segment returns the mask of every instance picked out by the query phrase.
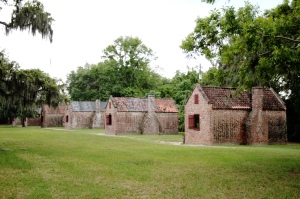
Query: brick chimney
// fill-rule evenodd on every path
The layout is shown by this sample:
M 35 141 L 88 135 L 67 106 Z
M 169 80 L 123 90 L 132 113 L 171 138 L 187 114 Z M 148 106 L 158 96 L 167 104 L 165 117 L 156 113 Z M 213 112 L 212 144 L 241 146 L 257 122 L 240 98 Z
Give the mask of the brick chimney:
M 148 112 L 149 114 L 153 114 L 155 111 L 155 96 L 153 95 L 148 95 Z
M 262 110 L 263 106 L 263 88 L 261 87 L 253 87 L 252 90 L 252 110 Z
M 101 124 L 101 114 L 100 110 L 101 112 L 101 102 L 98 98 L 95 102 L 95 113 L 93 117 L 92 129 L 93 128 L 100 128 L 102 127 L 100 126 L 104 124 Z
M 263 105 L 263 100 L 264 94 L 263 96 L 264 89 L 261 87 L 253 87 L 252 90 L 252 110 L 249 115 L 249 117 L 247 123 L 247 142 L 250 144 L 268 143 L 268 124 L 265 114 L 264 116 Z
M 157 117 L 155 113 L 155 96 L 153 95 L 148 95 L 148 111 L 145 116 L 143 120 L 143 128 L 142 133 L 145 134 L 159 134 L 159 123 Z
M 96 113 L 100 113 L 101 103 L 99 99 L 98 99 L 95 101 Z

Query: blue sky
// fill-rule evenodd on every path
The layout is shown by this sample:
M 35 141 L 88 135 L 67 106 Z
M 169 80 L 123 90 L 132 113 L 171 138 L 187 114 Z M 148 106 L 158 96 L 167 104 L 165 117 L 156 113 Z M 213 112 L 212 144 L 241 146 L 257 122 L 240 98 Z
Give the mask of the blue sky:
M 46 11 L 50 13 L 55 20 L 53 24 L 54 36 L 52 45 L 48 40 L 43 40 L 40 35 L 33 36 L 26 31 L 22 32 L 16 31 L 6 37 L 4 27 L 0 25 L 0 49 L 4 49 L 9 56 L 10 60 L 14 60 L 20 64 L 21 68 L 39 68 L 53 77 L 60 78 L 66 81 L 66 77 L 72 70 L 76 70 L 78 66 L 84 66 L 86 63 L 95 64 L 101 61 L 102 51 L 116 39 L 121 36 L 128 36 L 139 37 L 143 42 L 147 46 L 153 50 L 158 58 L 153 64 L 161 68 L 159 72 L 164 76 L 172 78 L 177 70 L 185 72 L 188 66 L 192 67 L 201 64 L 204 70 L 207 70 L 211 65 L 204 57 L 200 57 L 196 60 L 189 60 L 179 47 L 182 41 L 189 33 L 193 31 L 197 17 L 203 17 L 208 16 L 211 10 L 220 8 L 223 6 L 233 5 L 236 7 L 244 6 L 244 1 L 238 0 L 219 0 L 213 5 L 204 3 L 199 0 L 97 0 L 88 0 L 84 1 L 70 0 L 40 0 L 44 5 Z M 249 0 L 253 5 L 257 5 L 263 10 L 272 8 L 284 1 L 282 0 Z M 8 16 L 9 10 L 3 9 L 0 13 L 0 20 L 5 20 Z

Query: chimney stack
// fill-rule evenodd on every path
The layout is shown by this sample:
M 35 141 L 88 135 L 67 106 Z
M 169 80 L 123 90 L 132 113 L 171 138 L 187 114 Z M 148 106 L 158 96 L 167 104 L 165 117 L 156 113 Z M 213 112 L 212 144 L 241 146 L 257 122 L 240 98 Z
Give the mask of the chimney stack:
M 148 113 L 151 114 L 155 112 L 155 96 L 153 95 L 148 95 Z
M 252 110 L 262 110 L 263 108 L 263 88 L 261 87 L 253 87 L 252 90 Z

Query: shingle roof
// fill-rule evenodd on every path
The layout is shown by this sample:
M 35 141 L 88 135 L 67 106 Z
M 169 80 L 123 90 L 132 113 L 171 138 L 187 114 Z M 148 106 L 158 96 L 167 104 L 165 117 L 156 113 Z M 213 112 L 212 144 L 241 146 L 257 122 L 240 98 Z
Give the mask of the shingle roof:
M 216 109 L 251 109 L 251 99 L 249 95 L 246 91 L 242 91 L 244 92 L 238 94 L 236 93 L 236 89 L 232 88 L 228 88 L 210 87 L 202 87 L 202 89 L 209 100 L 209 103 L 211 103 L 213 108 Z
M 92 112 L 96 111 L 96 105 L 95 101 L 72 101 L 70 105 L 74 112 Z M 107 103 L 108 102 L 101 102 L 100 105 L 100 111 L 104 112 L 107 104 Z
M 245 91 L 238 93 L 236 88 L 209 87 L 208 87 L 197 85 L 197 86 L 199 90 L 202 94 L 205 99 L 211 104 L 213 109 L 251 109 L 252 107 L 252 103 L 251 94 L 249 94 Z M 263 110 L 285 110 L 285 106 L 283 102 L 272 89 L 263 89 Z
M 99 102 L 101 103 L 100 106 L 100 110 L 101 112 L 105 112 L 107 104 L 107 102 Z
M 117 110 L 121 112 L 147 112 L 148 110 L 148 99 L 146 98 L 140 98 L 122 97 L 113 97 L 111 98 L 115 107 L 117 107 Z M 170 112 L 177 113 L 178 111 L 177 107 L 172 99 L 162 98 L 155 98 L 155 112 Z
M 277 95 L 273 89 L 264 89 L 263 105 L 263 109 L 266 110 L 284 110 L 286 109 L 284 103 Z

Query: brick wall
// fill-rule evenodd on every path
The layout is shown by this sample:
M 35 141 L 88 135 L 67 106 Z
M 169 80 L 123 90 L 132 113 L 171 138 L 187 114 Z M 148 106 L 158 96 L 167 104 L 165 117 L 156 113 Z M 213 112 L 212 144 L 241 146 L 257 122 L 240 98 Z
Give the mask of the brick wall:
M 105 133 L 110 135 L 114 135 L 117 134 L 118 131 L 117 126 L 118 128 L 116 117 L 117 119 L 117 110 L 113 105 L 111 99 L 109 99 L 106 110 L 105 115 L 105 120 L 107 120 L 107 118 L 110 114 L 111 116 L 111 124 L 108 125 L 106 122 L 105 127 Z
M 63 122 L 64 114 L 47 114 L 46 116 L 42 116 L 45 118 L 43 118 L 42 127 L 62 127 L 64 125 Z
M 212 131 L 210 123 L 211 123 L 211 119 L 212 109 L 211 105 L 206 102 L 202 95 L 199 91 L 199 89 L 194 89 L 194 90 L 185 106 L 185 143 L 188 144 L 211 144 L 214 142 L 213 137 L 211 131 Z M 200 120 L 200 124 L 198 129 L 189 128 L 189 115 L 199 114 Z M 198 95 L 198 104 L 195 104 L 195 96 Z
M 151 112 L 153 113 L 141 112 L 127 112 L 129 111 L 122 112 L 118 112 L 116 108 L 112 104 L 111 100 L 109 99 L 106 111 L 106 116 L 111 115 L 111 125 L 105 125 L 105 133 L 112 135 L 125 133 L 128 134 L 178 134 L 178 113 L 157 113 Z
M 72 112 L 72 117 L 70 119 L 71 124 L 71 128 L 92 128 L 93 118 L 93 117 L 95 113 L 93 112 Z
M 41 118 L 39 117 L 35 117 L 37 118 L 28 118 L 27 125 L 30 126 L 41 126 Z
M 265 111 L 264 114 L 268 121 L 268 142 L 271 143 L 285 143 L 287 142 L 287 138 L 286 119 L 286 113 L 283 111 Z
M 226 143 L 245 144 L 246 140 L 245 139 L 245 133 L 246 129 L 245 128 L 245 122 L 248 117 L 249 113 L 249 111 L 245 110 L 214 110 L 211 115 L 211 127 L 213 134 L 213 142 L 216 143 Z
M 41 118 L 41 126 L 44 127 L 60 127 L 64 126 L 64 124 L 65 106 L 60 106 L 53 108 L 55 107 L 49 107 L 48 105 L 44 105 L 42 109 Z
M 160 134 L 178 134 L 178 114 L 176 113 L 156 113 L 159 122 L 160 128 Z

